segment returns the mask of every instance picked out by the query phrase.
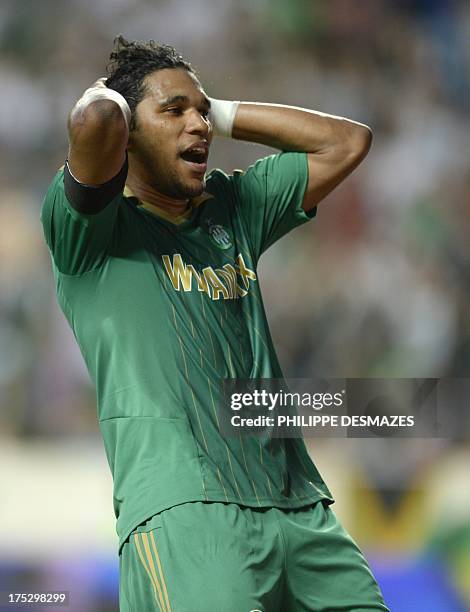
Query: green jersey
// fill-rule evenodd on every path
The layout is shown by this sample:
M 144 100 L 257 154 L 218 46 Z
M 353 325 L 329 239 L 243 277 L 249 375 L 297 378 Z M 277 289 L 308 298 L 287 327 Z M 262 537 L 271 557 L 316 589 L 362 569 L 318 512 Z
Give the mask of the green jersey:
M 322 498 L 331 501 L 331 495 L 309 457 L 303 440 L 253 436 L 225 438 L 220 434 L 218 409 L 222 378 L 282 378 L 282 374 L 270 336 L 257 277 L 259 255 L 283 235 L 312 217 L 300 208 L 308 178 L 306 153 L 280 153 L 260 160 L 244 172 L 236 171 L 230 176 L 217 169 L 208 174 L 205 193 L 193 201 L 190 215 L 176 224 L 130 195 L 122 192 L 97 214 L 80 214 L 65 198 L 63 169 L 57 173 L 45 197 L 41 216 L 47 243 L 51 252 L 58 301 L 72 328 L 97 391 L 99 423 L 114 481 L 114 506 L 121 546 L 135 527 L 156 513 L 178 504 L 193 501 L 231 502 L 250 507 L 294 508 L 311 504 Z

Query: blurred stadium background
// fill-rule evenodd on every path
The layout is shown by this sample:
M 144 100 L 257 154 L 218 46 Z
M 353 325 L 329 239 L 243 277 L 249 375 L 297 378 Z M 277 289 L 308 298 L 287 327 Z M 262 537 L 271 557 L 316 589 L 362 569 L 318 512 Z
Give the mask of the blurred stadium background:
M 112 510 L 111 481 L 98 431 L 94 395 L 74 339 L 56 305 L 48 255 L 39 221 L 40 202 L 48 184 L 66 154 L 66 116 L 74 101 L 87 86 L 103 73 L 115 34 L 173 44 L 194 63 L 210 96 L 287 103 L 350 117 L 373 126 L 375 145 L 363 165 L 321 205 L 317 219 L 272 247 L 259 269 L 268 312 L 284 371 L 290 377 L 467 377 L 470 370 L 470 186 L 469 147 L 470 3 L 460 0 L 131 0 L 1 0 L 0 11 L 0 591 L 70 590 L 73 612 L 117 611 L 117 549 Z M 392 611 L 458 612 L 470 609 L 470 432 L 463 427 L 453 439 L 319 439 L 308 441 L 314 459 L 337 499 L 335 511 L 368 555 Z M 212 147 L 211 167 L 244 168 L 269 149 L 220 140 Z

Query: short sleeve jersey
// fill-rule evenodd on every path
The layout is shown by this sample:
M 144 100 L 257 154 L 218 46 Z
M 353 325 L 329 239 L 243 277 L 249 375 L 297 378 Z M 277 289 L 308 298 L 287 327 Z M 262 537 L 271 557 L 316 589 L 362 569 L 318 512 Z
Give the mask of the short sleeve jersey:
M 267 324 L 257 276 L 259 255 L 283 235 L 316 214 L 305 214 L 301 206 L 308 178 L 306 153 L 280 153 L 260 160 L 246 170 L 227 175 L 219 169 L 209 173 L 204 194 L 194 200 L 190 216 L 176 224 L 150 210 L 137 199 L 120 193 L 102 210 L 94 215 L 80 214 L 65 197 L 63 169 L 58 172 L 46 193 L 41 216 L 45 237 L 51 253 L 58 301 L 75 335 L 97 392 L 99 423 L 114 481 L 114 507 L 121 546 L 134 528 L 153 515 L 172 506 L 191 501 L 231 502 L 252 507 L 297 508 L 324 499 L 332 503 L 331 495 L 310 458 L 302 438 L 248 437 L 223 437 L 219 430 L 220 380 L 227 378 L 283 378 Z

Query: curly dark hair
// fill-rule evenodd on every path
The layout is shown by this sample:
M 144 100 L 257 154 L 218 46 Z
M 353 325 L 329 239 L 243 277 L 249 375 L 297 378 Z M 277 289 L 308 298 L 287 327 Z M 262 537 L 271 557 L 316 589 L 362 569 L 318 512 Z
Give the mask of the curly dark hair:
M 159 44 L 152 40 L 145 42 L 134 41 L 130 42 L 120 35 L 114 39 L 114 48 L 110 55 L 110 60 L 107 66 L 107 75 L 106 86 L 117 91 L 125 98 L 129 105 L 132 114 L 130 126 L 131 130 L 136 129 L 135 108 L 145 95 L 145 87 L 144 80 L 147 75 L 157 70 L 169 68 L 183 68 L 197 76 L 190 63 L 179 54 L 174 47 L 164 44 Z

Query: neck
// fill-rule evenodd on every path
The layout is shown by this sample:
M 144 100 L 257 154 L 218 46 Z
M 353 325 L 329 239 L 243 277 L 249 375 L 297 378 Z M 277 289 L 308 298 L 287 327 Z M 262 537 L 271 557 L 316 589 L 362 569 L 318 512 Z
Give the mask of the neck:
M 189 202 L 189 198 L 183 199 L 175 199 L 160 192 L 153 187 L 144 182 L 134 175 L 129 174 L 126 183 L 136 197 L 140 200 L 151 204 L 157 206 L 171 215 L 177 216 L 183 213 L 187 210 Z

